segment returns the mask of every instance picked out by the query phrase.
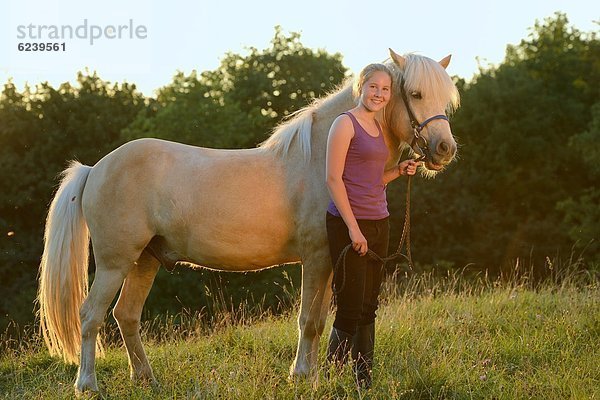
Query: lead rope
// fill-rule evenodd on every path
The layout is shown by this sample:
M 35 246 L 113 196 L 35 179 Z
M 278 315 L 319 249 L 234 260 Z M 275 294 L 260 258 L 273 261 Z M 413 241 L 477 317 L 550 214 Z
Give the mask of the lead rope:
M 381 268 L 384 268 L 386 263 L 401 257 L 407 260 L 409 269 L 413 269 L 410 241 L 410 208 L 411 186 L 411 177 L 409 174 L 407 181 L 404 224 L 400 241 L 398 246 L 396 252 L 389 256 L 382 258 L 369 248 L 366 255 L 381 263 Z M 350 243 L 343 249 L 338 258 L 333 270 L 332 289 L 334 296 L 337 296 L 343 289 L 345 285 L 346 275 L 346 258 L 347 254 L 352 248 L 352 244 Z M 335 286 L 336 276 L 341 272 L 341 281 L 339 288 Z M 406 254 L 402 254 L 402 248 L 406 242 Z

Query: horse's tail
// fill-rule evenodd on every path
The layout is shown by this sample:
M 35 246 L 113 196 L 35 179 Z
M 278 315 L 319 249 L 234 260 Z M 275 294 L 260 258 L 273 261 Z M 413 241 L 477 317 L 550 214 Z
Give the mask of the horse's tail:
M 82 210 L 82 194 L 91 168 L 74 161 L 63 173 L 61 183 L 49 209 L 44 236 L 44 250 L 40 266 L 38 295 L 40 327 L 44 340 L 51 354 L 61 356 L 67 363 L 77 363 L 81 344 L 81 326 L 79 312 L 84 299 L 87 294 L 88 285 L 89 231 Z

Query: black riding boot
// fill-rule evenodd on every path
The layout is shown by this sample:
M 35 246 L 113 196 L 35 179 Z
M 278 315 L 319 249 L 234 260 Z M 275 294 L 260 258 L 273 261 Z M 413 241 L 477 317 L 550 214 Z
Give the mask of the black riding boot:
M 340 330 L 332 326 L 332 330 L 329 338 L 329 342 L 327 356 L 327 361 L 334 364 L 339 367 L 345 364 L 348 358 L 348 354 L 351 348 L 353 335 L 346 332 Z
M 352 358 L 354 361 L 354 370 L 358 386 L 366 389 L 370 388 L 372 383 L 371 374 L 373 364 L 375 335 L 375 323 L 363 326 L 358 326 L 357 331 L 354 337 L 352 345 Z

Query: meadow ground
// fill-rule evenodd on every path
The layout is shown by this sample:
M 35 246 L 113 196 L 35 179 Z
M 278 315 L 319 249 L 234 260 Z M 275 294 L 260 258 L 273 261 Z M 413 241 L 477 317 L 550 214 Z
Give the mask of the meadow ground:
M 324 354 L 331 318 L 322 339 L 318 383 L 303 380 L 289 381 L 288 371 L 295 354 L 297 335 L 295 314 L 250 316 L 242 310 L 224 312 L 209 329 L 191 316 L 181 318 L 181 323 L 147 321 L 143 329 L 147 352 L 159 383 L 156 388 L 130 383 L 126 354 L 119 341 L 109 346 L 105 357 L 96 363 L 101 398 L 114 399 L 473 399 L 600 399 L 600 289 L 597 278 L 588 274 L 572 275 L 533 285 L 526 277 L 493 281 L 483 278 L 467 281 L 456 275 L 439 278 L 428 275 L 395 278 L 395 284 L 387 284 L 378 318 L 374 385 L 370 391 L 357 390 L 353 382 L 350 365 L 340 373 L 328 370 Z M 74 397 L 73 384 L 77 368 L 50 356 L 33 332 L 26 341 L 4 345 L 0 363 L 0 399 L 69 399 Z

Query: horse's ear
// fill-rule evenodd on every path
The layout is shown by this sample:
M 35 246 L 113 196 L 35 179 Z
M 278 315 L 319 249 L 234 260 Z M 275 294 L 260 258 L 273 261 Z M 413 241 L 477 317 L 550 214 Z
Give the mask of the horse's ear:
M 396 53 L 390 48 L 389 47 L 389 51 L 391 59 L 393 60 L 396 65 L 402 69 L 404 69 L 406 61 L 406 59 L 400 55 L 399 55 Z
M 439 61 L 439 64 L 445 69 L 447 68 L 449 64 L 451 59 L 451 55 L 446 56 L 446 57 Z

